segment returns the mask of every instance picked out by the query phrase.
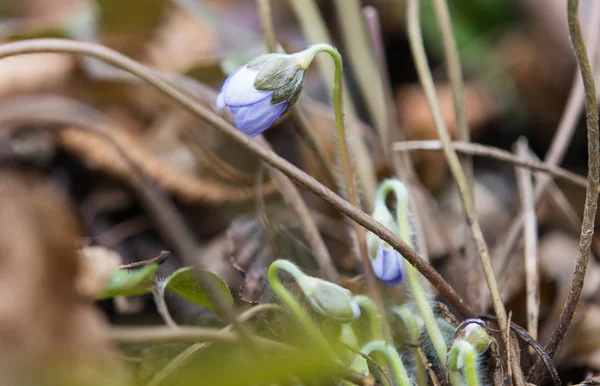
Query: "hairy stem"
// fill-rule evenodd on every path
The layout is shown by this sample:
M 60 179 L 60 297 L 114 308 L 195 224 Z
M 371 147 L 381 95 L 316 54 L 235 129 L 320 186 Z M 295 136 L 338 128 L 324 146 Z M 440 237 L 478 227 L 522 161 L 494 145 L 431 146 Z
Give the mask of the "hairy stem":
M 449 355 L 450 378 L 453 386 L 460 386 L 463 384 L 460 376 L 456 377 L 462 367 L 464 374 L 466 382 L 466 386 L 479 386 L 479 375 L 478 377 L 476 350 L 471 344 L 463 340 L 458 340 L 453 345 Z
M 163 320 L 169 327 L 173 328 L 177 328 L 179 327 L 172 317 L 168 309 L 166 302 L 164 298 L 164 288 L 161 289 L 155 288 L 152 292 L 153 297 L 157 308 L 157 310 Z
M 421 282 L 421 278 L 419 273 L 412 265 L 408 264 L 406 268 L 408 280 L 418 309 L 424 323 L 426 330 L 430 337 L 436 352 L 441 362 L 445 365 L 447 350 L 447 345 L 435 318 L 431 304 Z M 396 197 L 396 219 L 399 231 L 399 237 L 405 242 L 412 247 L 413 246 L 410 221 L 409 201 L 408 192 L 405 186 L 396 180 L 387 180 L 380 188 L 377 200 L 381 200 L 384 202 L 389 192 L 393 191 Z
M 343 172 L 344 181 L 349 202 L 355 207 L 360 208 L 358 192 L 356 187 L 353 166 L 350 158 L 345 125 L 344 118 L 342 95 L 343 77 L 343 68 L 342 57 L 336 49 L 328 44 L 317 44 L 309 48 L 315 56 L 319 52 L 327 53 L 333 59 L 335 70 L 333 94 L 333 99 L 337 136 L 340 156 L 340 160 Z M 358 246 L 358 251 L 362 260 L 368 292 L 370 296 L 378 306 L 381 312 L 384 313 L 383 303 L 377 280 L 372 270 L 366 246 L 366 233 L 363 227 L 354 222 L 354 229 Z
M 394 376 L 394 378 L 400 386 L 411 386 L 411 384 L 407 372 L 397 351 L 387 342 L 379 340 L 370 342 L 362 348 L 361 353 L 365 355 L 370 355 L 371 352 L 376 351 L 382 353 L 386 357 L 389 362 L 391 367 L 391 371 Z

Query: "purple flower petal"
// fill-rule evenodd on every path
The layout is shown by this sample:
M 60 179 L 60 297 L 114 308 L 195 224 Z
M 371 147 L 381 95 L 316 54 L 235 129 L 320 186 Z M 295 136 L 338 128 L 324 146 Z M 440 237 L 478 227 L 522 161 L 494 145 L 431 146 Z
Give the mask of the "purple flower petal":
M 405 276 L 404 271 L 404 260 L 401 254 L 395 250 L 384 248 L 380 246 L 377 251 L 376 257 L 371 262 L 375 276 L 388 285 L 393 286 L 400 285 L 403 281 Z
M 254 81 L 258 73 L 258 71 L 243 66 L 232 73 L 226 80 L 221 89 L 224 104 L 231 107 L 239 107 L 251 105 L 266 98 L 273 93 L 270 91 L 262 91 L 254 88 Z
M 268 97 L 254 104 L 242 107 L 237 110 L 234 123 L 237 128 L 249 136 L 253 137 L 261 133 L 272 125 L 279 116 L 283 113 L 287 106 L 288 102 L 282 102 L 275 105 L 271 104 L 271 97 Z

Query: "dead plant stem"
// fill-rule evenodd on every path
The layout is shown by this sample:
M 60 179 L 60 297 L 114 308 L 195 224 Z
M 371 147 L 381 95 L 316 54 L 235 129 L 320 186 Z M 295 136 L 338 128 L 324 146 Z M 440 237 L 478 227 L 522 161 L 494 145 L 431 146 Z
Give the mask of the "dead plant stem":
M 449 79 L 452 93 L 455 120 L 457 131 L 457 139 L 468 143 L 470 139 L 470 131 L 468 124 L 465 97 L 464 84 L 459 54 L 454 35 L 447 0 L 434 0 L 434 8 L 438 26 L 441 35 L 447 70 L 447 74 Z M 481 272 L 477 269 L 477 246 L 473 239 L 465 235 L 465 250 L 467 273 L 466 293 L 467 299 L 471 305 L 480 304 L 479 298 L 481 294 L 475 289 Z M 475 200 L 474 189 L 473 164 L 472 157 L 466 153 L 459 157 L 460 163 L 466 179 L 466 186 L 473 201 Z M 464 223 L 463 227 L 468 228 L 470 224 Z M 463 233 L 468 236 L 468 230 Z
M 436 94 L 432 75 L 427 61 L 420 24 L 419 9 L 419 0 L 408 0 L 408 8 L 407 12 L 409 43 L 422 86 L 423 86 L 438 134 L 442 143 L 449 166 L 456 182 L 466 215 L 467 222 L 470 226 L 473 239 L 476 245 L 488 286 L 491 294 L 493 306 L 501 329 L 504 333 L 508 328 L 506 312 L 495 277 L 488 250 L 478 219 L 476 209 L 465 174 L 461 167 L 458 157 L 453 147 L 450 136 L 441 115 L 440 106 Z M 505 342 L 505 347 L 509 348 L 509 342 Z
M 575 185 L 583 187 L 588 187 L 587 178 L 559 167 L 553 166 L 545 162 L 541 162 L 531 159 L 531 157 L 525 158 L 519 157 L 507 151 L 497 148 L 474 143 L 467 143 L 459 141 L 452 141 L 453 146 L 456 151 L 472 155 L 493 158 L 501 161 L 547 173 L 557 178 L 563 179 Z M 414 141 L 395 142 L 393 146 L 394 151 L 439 151 L 443 150 L 443 146 L 440 140 L 420 140 Z
M 592 240 L 594 232 L 595 219 L 597 207 L 600 160 L 598 145 L 600 138 L 598 130 L 598 109 L 594 76 L 589 60 L 578 17 L 579 0 L 569 0 L 567 5 L 569 31 L 575 55 L 584 85 L 588 148 L 588 186 L 585 200 L 582 223 L 579 249 L 575 264 L 575 268 L 568 296 L 563 308 L 556 327 L 551 336 L 550 340 L 545 349 L 549 356 L 553 357 L 560 345 L 568 329 L 576 309 L 583 287 L 586 274 Z M 535 368 L 539 366 L 537 362 L 530 374 L 535 374 Z
M 516 168 L 517 183 L 520 196 L 521 209 L 525 214 L 524 240 L 525 244 L 524 253 L 526 288 L 527 329 L 532 339 L 537 340 L 538 332 L 539 310 L 540 303 L 539 268 L 537 246 L 537 223 L 535 203 L 533 192 L 532 175 L 529 169 L 523 168 Z M 524 158 L 529 157 L 529 147 L 525 138 L 521 136 L 515 145 L 515 152 L 517 156 Z M 530 348 L 530 354 L 534 353 L 533 348 Z

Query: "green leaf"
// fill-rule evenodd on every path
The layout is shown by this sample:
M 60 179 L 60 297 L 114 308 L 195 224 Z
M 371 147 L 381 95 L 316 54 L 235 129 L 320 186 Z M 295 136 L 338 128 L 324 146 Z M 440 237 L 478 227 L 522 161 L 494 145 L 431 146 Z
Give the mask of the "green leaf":
M 122 270 L 118 270 L 114 272 L 102 292 L 97 297 L 97 299 L 102 299 L 111 298 L 117 296 L 132 296 L 145 294 L 151 292 L 154 286 L 153 281 L 154 276 L 158 267 L 158 264 L 150 264 L 134 271 Z
M 186 267 L 176 271 L 167 278 L 161 285 L 162 288 L 166 288 L 189 301 L 201 306 L 205 307 L 214 311 L 214 307 L 205 288 L 199 283 L 196 277 L 196 273 L 194 269 L 190 267 Z M 213 282 L 218 289 L 221 296 L 228 304 L 233 304 L 233 298 L 227 284 L 217 275 L 209 271 L 203 270 Z

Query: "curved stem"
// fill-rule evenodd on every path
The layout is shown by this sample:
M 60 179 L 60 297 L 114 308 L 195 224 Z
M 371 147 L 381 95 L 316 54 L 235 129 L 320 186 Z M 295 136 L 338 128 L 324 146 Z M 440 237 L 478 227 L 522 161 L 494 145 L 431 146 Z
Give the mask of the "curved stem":
M 369 342 L 362 348 L 361 353 L 365 355 L 370 355 L 370 352 L 377 351 L 383 354 L 389 362 L 391 366 L 391 370 L 395 379 L 400 386 L 411 386 L 407 372 L 397 351 L 388 343 L 381 340 Z
M 166 324 L 168 326 L 172 328 L 177 328 L 179 327 L 172 317 L 168 309 L 168 307 L 164 298 L 164 289 L 153 289 L 152 293 L 158 312 L 163 320 Z
M 276 260 L 269 267 L 267 275 L 267 279 L 272 289 L 277 295 L 287 306 L 308 334 L 318 345 L 322 350 L 333 358 L 336 358 L 337 356 L 325 338 L 311 320 L 309 316 L 296 299 L 285 287 L 281 282 L 277 275 L 280 269 L 289 273 L 297 280 L 303 273 L 291 262 L 284 260 Z
M 449 356 L 450 378 L 453 386 L 463 385 L 459 375 L 459 371 L 462 367 L 467 386 L 479 386 L 479 379 L 477 367 L 476 349 L 469 343 L 463 340 L 457 340 L 452 347 Z
M 392 311 L 395 315 L 399 317 L 404 325 L 409 337 L 411 344 L 418 344 L 421 328 L 415 316 L 407 307 L 403 306 L 399 307 L 394 307 Z M 413 346 L 411 349 L 415 363 L 416 380 L 418 386 L 428 386 L 428 378 L 427 371 L 419 353 L 419 346 Z
M 311 55 L 311 59 L 321 51 L 330 55 L 334 62 L 335 69 L 333 93 L 333 100 L 336 128 L 340 158 L 348 200 L 355 207 L 360 208 L 360 203 L 352 164 L 349 155 L 344 117 L 342 95 L 343 73 L 343 64 L 341 55 L 335 48 L 328 44 L 316 44 L 307 49 Z M 367 288 L 370 296 L 375 302 L 382 313 L 384 310 L 383 303 L 377 280 L 372 270 L 366 246 L 366 234 L 364 228 L 354 222 L 354 229 L 361 259 L 363 263 Z M 386 331 L 386 326 L 384 320 L 384 331 Z
M 420 274 L 411 264 L 407 264 L 406 269 L 408 280 L 418 309 L 436 352 L 441 362 L 445 365 L 447 352 L 447 345 L 435 318 L 430 302 L 421 282 Z M 381 187 L 376 200 L 385 200 L 389 192 L 393 191 L 396 196 L 396 213 L 399 232 L 399 237 L 410 246 L 413 247 L 410 220 L 409 201 L 408 192 L 405 186 L 397 180 L 387 180 Z

